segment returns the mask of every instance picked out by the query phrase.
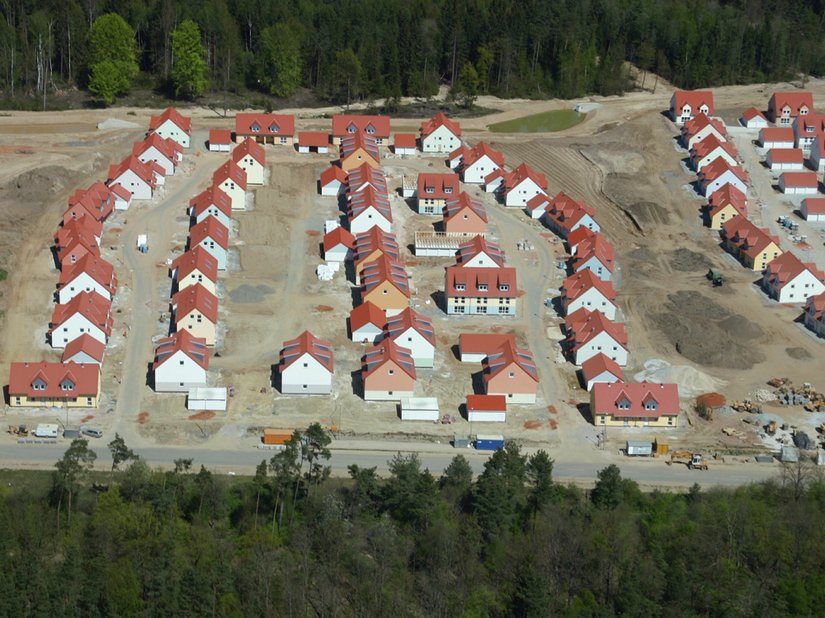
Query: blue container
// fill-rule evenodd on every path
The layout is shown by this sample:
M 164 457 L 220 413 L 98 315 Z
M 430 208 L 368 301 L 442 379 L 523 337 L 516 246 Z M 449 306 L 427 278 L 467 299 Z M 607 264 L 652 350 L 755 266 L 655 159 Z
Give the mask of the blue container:
M 476 450 L 487 450 L 494 451 L 498 449 L 503 449 L 505 445 L 504 437 L 500 435 L 477 435 L 475 445 Z

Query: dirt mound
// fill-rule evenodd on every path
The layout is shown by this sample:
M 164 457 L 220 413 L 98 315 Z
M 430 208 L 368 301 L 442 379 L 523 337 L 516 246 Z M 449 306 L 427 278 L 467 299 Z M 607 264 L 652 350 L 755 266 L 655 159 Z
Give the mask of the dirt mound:
M 719 393 L 713 392 L 711 393 L 706 393 L 697 397 L 696 400 L 697 405 L 715 409 L 723 407 L 726 405 L 726 400 L 725 396 Z
M 711 263 L 703 253 L 696 252 L 685 248 L 681 248 L 677 250 L 669 253 L 669 265 L 675 270 L 682 272 L 686 272 L 705 271 L 711 267 Z
M 642 228 L 646 230 L 655 225 L 668 225 L 671 221 L 667 210 L 660 205 L 652 202 L 644 201 L 640 201 L 626 206 L 625 210 Z
M 692 397 L 702 393 L 706 393 L 723 387 L 725 383 L 691 366 L 685 365 L 675 366 L 666 361 L 659 359 L 649 359 L 644 364 L 644 370 L 635 374 L 634 379 L 639 382 L 644 381 L 660 384 L 671 383 L 677 383 L 680 397 Z
M 9 200 L 13 203 L 22 201 L 21 208 L 26 214 L 30 215 L 30 207 L 32 203 L 46 201 L 67 186 L 73 174 L 70 170 L 60 166 L 48 166 L 23 172 L 0 187 L 0 200 Z
M 795 360 L 809 360 L 813 358 L 810 352 L 804 348 L 800 347 L 790 347 L 785 349 L 786 354 L 790 357 Z

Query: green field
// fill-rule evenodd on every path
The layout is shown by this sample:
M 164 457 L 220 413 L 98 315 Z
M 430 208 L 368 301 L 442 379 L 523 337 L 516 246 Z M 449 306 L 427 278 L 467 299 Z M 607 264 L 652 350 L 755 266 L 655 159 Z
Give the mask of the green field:
M 570 109 L 562 109 L 545 112 L 495 124 L 489 125 L 488 129 L 493 132 L 512 133 L 555 132 L 567 129 L 583 121 L 586 115 Z

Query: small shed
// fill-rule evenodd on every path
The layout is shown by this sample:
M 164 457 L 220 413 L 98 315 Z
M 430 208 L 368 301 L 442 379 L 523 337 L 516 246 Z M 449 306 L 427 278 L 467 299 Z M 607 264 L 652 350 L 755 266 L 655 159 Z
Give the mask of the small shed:
M 394 151 L 396 155 L 412 155 L 416 153 L 417 143 L 415 134 L 411 133 L 396 133 L 394 137 Z
M 506 422 L 506 397 L 503 395 L 468 395 L 466 399 L 467 417 L 469 422 Z
M 297 149 L 299 153 L 309 153 L 313 151 L 322 154 L 327 154 L 329 151 L 329 145 L 330 141 L 329 136 L 326 132 L 320 132 L 304 131 L 298 133 Z
M 470 444 L 470 440 L 469 436 L 464 435 L 454 434 L 453 443 L 454 448 L 469 448 Z
M 772 172 L 793 171 L 803 171 L 804 167 L 804 158 L 802 150 L 798 148 L 774 148 L 769 151 L 766 157 L 766 164 Z
M 224 387 L 194 387 L 189 390 L 187 398 L 187 410 L 200 410 L 225 411 L 227 407 L 227 389 Z
M 814 223 L 825 223 L 825 198 L 805 198 L 802 202 L 800 208 L 800 212 L 802 216 L 806 221 Z
M 739 120 L 743 127 L 754 129 L 760 129 L 768 127 L 768 122 L 766 117 L 758 110 L 754 106 L 744 111 Z
M 799 462 L 800 452 L 798 448 L 793 446 L 782 446 L 780 453 L 780 461 L 787 463 L 795 463 Z
M 439 420 L 440 416 L 437 398 L 419 397 L 407 397 L 401 399 L 400 406 L 400 410 L 401 420 L 435 421 Z
M 646 441 L 628 440 L 626 443 L 626 447 L 625 452 L 627 456 L 642 456 L 651 457 L 654 453 L 652 442 Z
M 410 175 L 404 175 L 402 179 L 402 198 L 411 198 L 415 196 L 417 188 L 417 177 Z
M 784 194 L 789 195 L 816 195 L 818 191 L 818 178 L 815 172 L 811 171 L 804 171 L 800 172 L 785 172 L 780 175 L 778 183 L 779 190 Z
M 208 146 L 210 152 L 230 152 L 232 140 L 230 130 L 218 129 L 210 129 Z

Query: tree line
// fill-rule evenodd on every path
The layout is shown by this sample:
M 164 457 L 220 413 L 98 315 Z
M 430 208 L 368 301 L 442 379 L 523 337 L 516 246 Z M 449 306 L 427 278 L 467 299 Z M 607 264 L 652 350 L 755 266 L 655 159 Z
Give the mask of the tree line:
M 194 98 L 208 92 L 253 90 L 288 99 L 300 88 L 310 89 L 322 100 L 337 102 L 378 97 L 394 100 L 403 95 L 425 97 L 435 94 L 442 83 L 453 86 L 460 95 L 492 94 L 504 97 L 576 97 L 588 94 L 619 94 L 632 87 L 625 60 L 687 88 L 788 79 L 800 74 L 822 75 L 825 70 L 825 4 L 818 0 L 356 0 L 341 3 L 330 0 L 201 0 L 3 0 L 0 4 L 0 86 L 7 97 L 39 98 L 74 87 L 87 89 L 107 103 L 134 85 L 155 88 L 173 98 Z M 100 47 L 103 39 L 115 49 Z
M 734 616 L 820 616 L 825 594 L 825 484 L 804 465 L 788 467 L 776 481 L 730 490 L 644 493 L 612 464 L 601 471 L 589 492 L 553 480 L 553 460 L 543 450 L 526 457 L 515 444 L 493 453 L 476 479 L 464 456 L 458 454 L 440 477 L 429 473 L 415 455 L 396 455 L 389 463 L 389 476 L 381 479 L 374 468 L 350 467 L 348 480 L 329 479 L 329 434 L 318 424 L 296 434 L 284 450 L 261 462 L 253 478 L 220 477 L 186 459 L 176 460 L 173 471 L 152 470 L 117 436 L 111 443 L 112 471 L 89 474 L 96 456 L 84 439 L 75 440 L 57 463 L 48 483 L 25 482 L 44 473 L 23 473 L 0 485 L 0 615 L 17 616 L 380 616 L 483 617 Z

